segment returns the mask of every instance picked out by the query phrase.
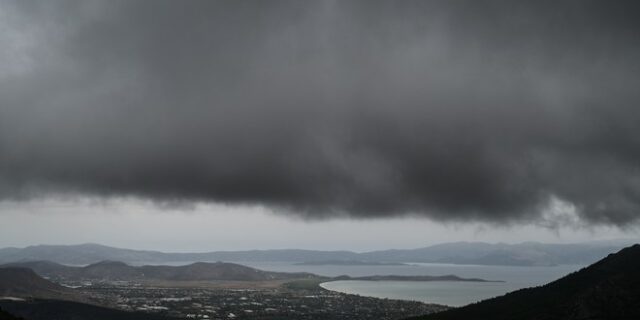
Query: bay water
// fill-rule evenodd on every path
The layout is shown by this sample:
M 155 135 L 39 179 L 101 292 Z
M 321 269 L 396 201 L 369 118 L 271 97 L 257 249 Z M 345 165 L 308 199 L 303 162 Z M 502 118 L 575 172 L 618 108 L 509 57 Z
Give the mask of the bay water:
M 326 289 L 339 292 L 382 298 L 411 300 L 455 306 L 460 306 L 505 294 L 518 289 L 542 285 L 555 280 L 584 267 L 580 265 L 539 266 L 532 267 L 514 266 L 457 265 L 453 264 L 411 263 L 404 265 L 365 266 L 343 265 L 299 265 L 289 262 L 240 262 L 238 263 L 264 270 L 288 272 L 309 272 L 320 275 L 333 277 L 341 275 L 356 276 L 385 275 L 429 275 L 434 276 L 451 274 L 465 278 L 479 278 L 487 280 L 498 280 L 502 282 L 420 281 L 358 281 L 351 280 L 326 282 L 320 285 Z

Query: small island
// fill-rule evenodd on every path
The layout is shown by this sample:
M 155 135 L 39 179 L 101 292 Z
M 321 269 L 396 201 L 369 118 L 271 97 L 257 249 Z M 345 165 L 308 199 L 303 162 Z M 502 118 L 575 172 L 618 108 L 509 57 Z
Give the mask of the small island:
M 393 262 L 380 262 L 372 261 L 350 260 L 321 260 L 319 261 L 310 261 L 295 263 L 295 265 L 319 266 L 326 265 L 331 265 L 352 266 L 409 266 L 405 263 Z
M 344 275 L 342 276 L 335 277 L 330 281 L 348 280 L 371 281 L 448 281 L 471 282 L 505 282 L 501 280 L 489 280 L 477 278 L 464 278 L 454 275 L 433 276 L 423 275 L 418 275 L 414 276 L 410 275 L 379 275 L 365 276 L 353 277 Z

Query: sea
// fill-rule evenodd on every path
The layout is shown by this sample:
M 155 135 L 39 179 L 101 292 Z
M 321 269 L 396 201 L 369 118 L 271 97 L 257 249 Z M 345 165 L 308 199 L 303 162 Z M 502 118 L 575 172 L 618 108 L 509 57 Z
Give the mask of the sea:
M 381 298 L 410 300 L 447 305 L 457 307 L 490 298 L 503 295 L 509 292 L 523 288 L 539 286 L 555 280 L 584 267 L 583 265 L 537 266 L 498 266 L 421 263 L 408 263 L 404 265 L 377 265 L 373 266 L 353 265 L 299 265 L 289 262 L 239 262 L 239 263 L 263 270 L 289 272 L 309 272 L 320 275 L 329 276 L 337 276 L 341 275 L 356 276 L 383 275 L 455 275 L 465 278 L 479 278 L 487 280 L 497 280 L 502 282 L 470 282 L 436 281 L 431 282 L 417 281 L 334 281 L 322 283 L 322 287 L 329 290 L 346 293 Z

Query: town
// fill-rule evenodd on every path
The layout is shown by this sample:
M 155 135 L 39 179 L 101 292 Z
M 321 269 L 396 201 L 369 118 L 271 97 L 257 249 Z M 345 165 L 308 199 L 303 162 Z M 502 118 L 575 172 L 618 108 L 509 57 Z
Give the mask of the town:
M 138 283 L 122 282 L 100 282 L 81 288 L 94 297 L 101 299 L 103 303 L 122 310 L 155 313 L 182 319 L 310 319 L 398 319 L 446 310 L 446 306 L 430 304 L 414 301 L 383 299 L 340 293 L 326 290 L 318 286 L 299 287 L 286 285 L 273 288 L 240 289 L 183 287 L 179 288 L 142 286 Z

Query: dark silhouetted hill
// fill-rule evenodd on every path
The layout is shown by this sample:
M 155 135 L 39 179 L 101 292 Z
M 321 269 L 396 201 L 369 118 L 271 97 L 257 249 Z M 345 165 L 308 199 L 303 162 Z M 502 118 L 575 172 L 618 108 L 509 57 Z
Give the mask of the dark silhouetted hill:
M 547 320 L 564 319 L 568 320 L 589 319 L 640 319 L 640 245 L 636 244 L 609 256 L 588 267 L 543 286 L 519 290 L 502 296 L 448 311 L 417 318 L 427 320 L 458 320 L 467 319 L 524 320 L 543 319 Z
M 12 315 L 5 311 L 0 308 L 0 320 L 23 320 L 23 318 L 19 318 Z
M 0 268 L 0 296 L 15 297 L 27 297 L 48 298 L 61 299 L 74 297 L 75 293 L 72 289 L 66 288 L 45 279 L 36 274 L 33 270 L 26 268 L 18 268 L 11 267 L 7 268 Z
M 0 301 L 0 307 L 14 315 L 30 320 L 130 320 L 161 320 L 176 319 L 153 314 L 137 312 L 128 312 L 86 304 L 68 301 L 50 300 L 39 300 L 19 301 Z M 17 318 L 5 318 L 8 320 L 17 320 Z M 0 316 L 0 320 L 5 319 Z

